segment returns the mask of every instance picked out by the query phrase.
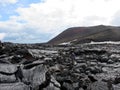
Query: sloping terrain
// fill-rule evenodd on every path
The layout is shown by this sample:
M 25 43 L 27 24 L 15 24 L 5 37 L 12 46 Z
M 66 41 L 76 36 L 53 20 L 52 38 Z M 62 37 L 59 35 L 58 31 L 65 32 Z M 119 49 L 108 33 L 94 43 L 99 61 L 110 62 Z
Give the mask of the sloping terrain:
M 62 43 L 67 42 L 75 41 L 75 43 L 81 43 L 95 41 L 119 41 L 120 39 L 120 28 L 118 27 L 110 26 L 98 25 L 100 26 L 85 27 L 76 27 L 70 28 L 64 31 L 54 38 L 47 43 L 50 44 L 58 44 Z

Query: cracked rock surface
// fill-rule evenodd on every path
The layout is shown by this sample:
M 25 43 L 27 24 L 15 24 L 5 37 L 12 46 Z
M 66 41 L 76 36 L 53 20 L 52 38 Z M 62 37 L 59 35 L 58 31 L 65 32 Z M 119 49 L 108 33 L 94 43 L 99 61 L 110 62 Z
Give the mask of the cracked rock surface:
M 68 46 L 59 46 L 32 44 L 21 44 L 5 43 L 1 43 L 0 46 L 0 90 L 120 90 L 120 45 L 118 44 L 84 44 Z

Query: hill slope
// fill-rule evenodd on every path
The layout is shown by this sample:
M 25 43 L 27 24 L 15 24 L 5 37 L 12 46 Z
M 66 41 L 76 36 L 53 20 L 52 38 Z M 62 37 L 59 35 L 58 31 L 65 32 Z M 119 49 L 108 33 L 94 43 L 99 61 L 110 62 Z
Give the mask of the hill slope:
M 109 26 L 99 25 L 100 26 L 85 27 L 77 27 L 69 28 L 61 33 L 57 36 L 48 42 L 48 44 L 58 44 L 66 42 L 73 41 L 75 40 L 75 43 L 81 43 L 93 41 L 120 41 L 120 27 Z

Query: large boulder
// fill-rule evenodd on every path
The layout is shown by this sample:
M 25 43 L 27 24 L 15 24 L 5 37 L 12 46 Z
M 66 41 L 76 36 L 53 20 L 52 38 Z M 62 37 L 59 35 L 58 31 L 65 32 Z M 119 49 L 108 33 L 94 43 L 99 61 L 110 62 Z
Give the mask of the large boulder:
M 16 82 L 16 79 L 15 74 L 17 71 L 17 66 L 16 65 L 8 64 L 0 64 L 0 83 L 11 83 Z
M 8 64 L 0 64 L 0 73 L 8 75 L 10 75 L 14 74 L 17 70 L 17 66 L 16 65 Z
M 12 83 L 4 84 L 0 84 L 0 90 L 30 90 L 30 86 L 28 86 L 21 82 L 17 82 L 19 83 Z
M 0 74 L 0 83 L 12 83 L 16 82 L 16 78 L 15 75 L 6 75 Z
M 29 82 L 31 82 L 31 84 L 33 87 L 33 88 L 39 85 L 45 81 L 45 74 L 47 71 L 47 70 L 46 66 L 40 65 L 35 67 L 34 67 L 30 69 L 25 69 L 27 70 L 24 69 L 23 71 L 24 79 Z

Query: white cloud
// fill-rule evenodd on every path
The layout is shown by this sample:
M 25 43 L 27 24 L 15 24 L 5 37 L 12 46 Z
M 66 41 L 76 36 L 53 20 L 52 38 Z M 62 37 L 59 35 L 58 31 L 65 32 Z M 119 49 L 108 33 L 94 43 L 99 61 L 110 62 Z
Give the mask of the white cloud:
M 5 38 L 6 34 L 4 33 L 0 33 L 0 40 L 3 40 Z
M 88 16 L 84 18 L 82 23 L 85 25 L 89 25 L 87 26 L 93 25 L 91 26 L 97 25 L 104 24 L 102 23 L 106 22 L 106 18 L 98 16 Z
M 1 28 L 10 32 L 22 32 L 23 30 L 26 31 L 26 30 L 31 32 L 31 31 L 34 32 L 42 34 L 40 35 L 47 34 L 51 34 L 54 36 L 59 33 L 63 30 L 69 27 L 78 26 L 83 26 L 103 24 L 107 25 L 111 24 L 111 20 L 115 17 L 113 17 L 116 12 L 120 10 L 120 4 L 119 6 L 120 0 L 43 0 L 42 2 L 34 4 L 31 4 L 29 7 L 25 8 L 20 8 L 22 7 L 17 8 L 16 12 L 20 15 L 18 16 L 11 16 L 9 20 L 9 21 L 4 22 L 0 22 L 0 28 Z M 13 1 L 11 0 L 5 0 L 7 1 Z M 17 0 L 13 0 L 14 2 Z M 28 33 L 29 36 L 29 32 Z M 32 31 L 33 30 L 35 31 Z
M 116 13 L 120 8 L 120 4 L 119 6 L 120 0 L 115 0 L 117 1 L 111 0 L 76 0 L 45 0 L 44 3 L 32 4 L 31 4 L 29 8 L 18 8 L 17 11 L 20 15 L 19 19 L 22 19 L 28 22 L 28 25 L 31 26 L 35 27 L 41 30 L 41 29 L 45 31 L 42 32 L 49 32 L 49 31 L 57 29 L 57 30 L 62 27 L 78 26 L 85 25 L 84 21 L 86 22 L 90 22 L 87 19 L 85 20 L 86 17 L 91 17 L 89 16 L 95 17 L 93 23 L 91 19 L 92 24 L 100 24 L 110 24 L 111 17 L 112 17 L 114 13 Z M 96 19 L 96 17 L 99 17 L 99 19 Z M 103 19 L 104 17 L 104 21 Z
M 111 24 L 113 25 L 120 26 L 120 10 L 114 14 L 112 19 L 111 20 Z
M 17 0 L 0 0 L 0 4 L 4 4 L 2 5 L 9 4 L 13 4 L 17 2 Z

